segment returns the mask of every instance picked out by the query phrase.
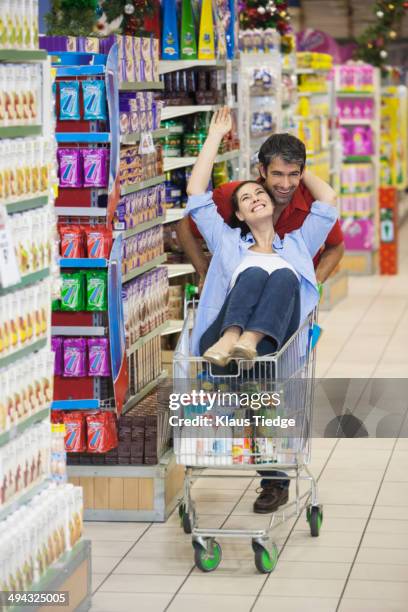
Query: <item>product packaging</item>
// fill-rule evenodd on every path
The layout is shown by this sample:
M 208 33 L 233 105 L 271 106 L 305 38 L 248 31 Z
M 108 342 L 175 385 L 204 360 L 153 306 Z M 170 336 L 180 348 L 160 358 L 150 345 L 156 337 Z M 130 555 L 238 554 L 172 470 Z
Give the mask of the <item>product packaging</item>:
M 60 120 L 80 120 L 79 89 L 79 81 L 59 81 L 60 103 L 60 112 L 59 116 Z
M 107 120 L 106 101 L 106 93 L 105 82 L 101 80 L 88 80 L 82 82 L 84 112 L 83 119 L 92 121 L 99 120 Z
M 163 20 L 162 43 L 162 59 L 179 59 L 180 55 L 179 50 L 178 27 L 177 18 L 177 9 L 175 0 L 163 0 Z
M 80 149 L 58 149 L 57 158 L 58 156 L 59 170 L 59 184 L 61 188 L 79 188 L 83 186 L 82 178 Z
M 84 256 L 82 233 L 81 227 L 72 225 L 60 226 L 59 231 L 61 242 L 61 257 L 66 258 L 80 258 Z
M 112 234 L 110 230 L 104 226 L 100 225 L 101 226 L 91 226 L 85 228 L 87 252 L 88 258 L 109 258 L 112 245 Z
M 84 291 L 84 276 L 82 272 L 75 272 L 77 273 L 65 274 L 61 274 L 62 283 L 61 292 L 61 311 L 81 311 L 85 310 Z
M 65 436 L 65 448 L 67 452 L 86 452 L 86 435 L 84 415 L 80 412 L 70 413 L 69 412 L 64 414 L 64 422 L 66 431 Z
M 55 355 L 54 368 L 54 372 L 56 376 L 61 376 L 63 372 L 63 341 L 61 337 L 57 337 L 53 336 L 51 340 L 51 349 Z
M 105 338 L 88 338 L 88 364 L 89 362 L 88 371 L 88 375 L 101 377 L 106 376 L 110 376 L 109 355 L 109 349 L 108 340 Z
M 112 413 L 104 412 L 100 412 L 93 415 L 89 415 L 86 417 L 87 427 L 87 436 L 88 438 L 87 451 L 91 453 L 105 453 L 112 449 L 117 447 L 118 443 L 117 430 L 115 418 Z
M 83 175 L 84 179 L 83 186 L 92 188 L 101 187 L 106 187 L 108 183 L 107 159 L 108 151 L 104 148 L 99 148 L 97 149 L 85 149 L 81 150 L 81 153 L 83 165 Z
M 86 310 L 98 312 L 107 310 L 107 273 L 104 271 L 85 271 L 86 281 Z
M 214 29 L 212 7 L 212 0 L 202 0 L 199 32 L 198 55 L 198 59 L 208 60 L 215 59 L 215 52 Z
M 64 345 L 64 363 L 63 376 L 68 377 L 83 377 L 87 375 L 86 360 L 86 340 L 83 338 L 66 338 L 63 343 Z

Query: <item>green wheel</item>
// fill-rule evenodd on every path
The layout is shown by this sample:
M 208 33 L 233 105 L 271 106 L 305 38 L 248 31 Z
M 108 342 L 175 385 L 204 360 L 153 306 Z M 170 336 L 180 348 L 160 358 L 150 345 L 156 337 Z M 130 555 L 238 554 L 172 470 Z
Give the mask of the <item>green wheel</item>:
M 307 519 L 310 526 L 311 536 L 314 537 L 318 537 L 321 527 L 323 520 L 323 510 L 321 506 L 308 506 L 306 515 Z
M 257 570 L 261 573 L 271 573 L 276 567 L 278 560 L 278 550 L 276 544 L 274 543 L 270 552 L 259 543 L 253 543 L 253 548 L 255 551 L 255 563 Z
M 215 541 L 213 541 L 211 549 L 209 550 L 197 542 L 193 542 L 195 561 L 196 566 L 203 572 L 210 572 L 215 570 L 221 562 L 222 554 L 221 548 L 219 544 Z

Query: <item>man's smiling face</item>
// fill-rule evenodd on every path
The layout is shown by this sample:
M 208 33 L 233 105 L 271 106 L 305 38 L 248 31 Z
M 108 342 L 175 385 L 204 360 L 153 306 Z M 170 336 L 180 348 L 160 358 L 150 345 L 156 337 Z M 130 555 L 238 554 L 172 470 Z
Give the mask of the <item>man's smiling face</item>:
M 274 157 L 269 164 L 266 170 L 261 167 L 260 170 L 262 178 L 266 181 L 263 184 L 277 206 L 287 206 L 290 202 L 300 182 L 303 173 L 298 164 L 293 164 L 287 163 L 279 157 Z

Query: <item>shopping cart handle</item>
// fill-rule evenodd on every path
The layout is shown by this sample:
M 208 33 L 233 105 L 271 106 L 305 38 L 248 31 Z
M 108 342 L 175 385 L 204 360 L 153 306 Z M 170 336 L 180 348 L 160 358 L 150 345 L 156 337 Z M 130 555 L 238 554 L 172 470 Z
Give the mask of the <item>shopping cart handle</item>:
M 198 295 L 198 288 L 196 285 L 190 284 L 189 283 L 185 285 L 185 296 L 186 300 L 191 300 L 194 296 Z

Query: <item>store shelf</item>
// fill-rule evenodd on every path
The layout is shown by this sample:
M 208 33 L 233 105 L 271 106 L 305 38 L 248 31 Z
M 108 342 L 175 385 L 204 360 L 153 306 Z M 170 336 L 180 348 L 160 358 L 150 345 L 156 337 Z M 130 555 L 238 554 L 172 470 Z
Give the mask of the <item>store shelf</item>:
M 104 268 L 108 267 L 108 260 L 101 258 L 60 258 L 60 267 L 63 268 Z
M 75 399 L 71 400 L 54 400 L 51 405 L 51 410 L 91 410 L 100 408 L 100 403 L 98 399 Z
M 96 144 L 109 143 L 111 139 L 111 136 L 109 132 L 60 132 L 55 134 L 56 141 L 61 144 L 62 143 L 83 143 Z
M 343 162 L 348 163 L 368 163 L 373 161 L 373 156 L 358 156 L 354 155 L 352 156 L 346 156 L 343 158 Z
M 106 70 L 104 65 L 90 65 L 68 66 L 59 66 L 54 64 L 53 67 L 57 69 L 57 77 L 67 77 L 90 76 L 100 75 L 104 75 Z
M 37 282 L 46 278 L 50 275 L 49 267 L 41 270 L 28 274 L 22 277 L 21 278 L 20 282 L 14 285 L 8 287 L 2 288 L 0 286 L 0 296 L 8 293 L 11 291 L 15 291 Z
M 170 72 L 189 69 L 196 68 L 217 68 L 221 69 L 226 67 L 226 60 L 201 60 L 195 59 L 193 60 L 161 60 L 159 63 L 159 74 L 165 74 Z
M 134 395 L 130 397 L 123 407 L 122 414 L 123 415 L 131 409 L 135 405 L 140 402 L 143 398 L 159 385 L 159 383 L 167 377 L 167 373 L 164 372 L 155 379 L 151 381 L 146 385 L 139 391 Z
M 319 92 L 315 91 L 304 91 L 298 90 L 298 96 L 301 97 L 309 97 L 328 96 L 329 94 L 329 92 L 327 91 L 323 91 Z
M 197 160 L 197 157 L 190 156 L 192 157 L 170 157 L 164 158 L 163 162 L 163 166 L 164 172 L 168 172 L 177 169 L 187 167 L 194 165 Z
M 27 490 L 21 494 L 16 495 L 16 497 L 12 499 L 8 502 L 0 507 L 0 521 L 6 518 L 10 514 L 14 512 L 19 509 L 23 505 L 28 503 L 36 495 L 49 486 L 49 481 L 45 479 L 40 482 L 33 485 Z
M 0 368 L 5 367 L 34 352 L 40 350 L 46 346 L 48 341 L 47 338 L 43 338 L 12 353 L 0 359 Z
M 375 93 L 374 91 L 369 92 L 367 91 L 347 91 L 339 90 L 341 91 L 336 91 L 335 94 L 338 97 L 347 97 L 351 96 L 360 97 L 370 97 L 370 98 L 374 97 Z
M 164 90 L 164 83 L 159 81 L 159 82 L 154 81 L 142 82 L 130 82 L 124 81 L 119 84 L 119 91 L 133 91 L 156 90 Z
M 234 150 L 232 151 L 228 151 L 222 154 L 217 155 L 217 156 L 214 163 L 218 163 L 226 161 L 229 161 L 240 157 L 240 150 Z
M 139 144 L 141 137 L 141 133 L 132 133 L 130 134 L 125 134 L 121 135 L 120 140 L 121 144 L 128 145 Z M 151 135 L 154 139 L 166 137 L 170 134 L 170 130 L 165 128 L 162 128 L 151 131 L 146 129 L 146 132 L 150 132 Z
M 44 61 L 47 57 L 47 52 L 43 50 L 32 50 L 10 49 L 4 49 L 0 51 L 0 61 L 11 62 L 15 63 L 20 62 L 37 61 Z
M 194 274 L 195 270 L 192 264 L 167 264 L 166 267 L 168 271 L 168 275 L 169 279 L 188 274 Z
M 162 333 L 166 328 L 168 323 L 166 322 L 159 326 L 149 333 L 140 338 L 133 344 L 127 350 L 127 356 L 131 355 L 143 346 L 152 339 L 159 335 L 162 335 Z
M 106 217 L 107 213 L 107 208 L 89 207 L 58 207 L 56 206 L 54 210 L 57 216 L 78 217 Z
M 50 408 L 45 408 L 39 412 L 27 418 L 23 421 L 12 427 L 10 430 L 0 434 L 0 447 L 7 443 L 15 438 L 31 426 L 44 420 L 50 416 Z
M 38 208 L 42 207 L 48 204 L 48 194 L 44 194 L 30 199 L 21 200 L 13 202 L 7 203 L 5 205 L 9 214 L 19 213 Z
M 169 458 L 173 462 L 175 462 L 174 453 L 172 450 L 167 450 L 160 459 L 158 464 L 154 465 L 141 464 L 137 465 L 67 465 L 68 478 L 87 477 L 97 478 L 100 477 L 125 478 L 129 477 L 140 478 L 162 478 L 164 465 L 169 462 Z M 85 520 L 93 520 L 87 517 Z
M 100 326 L 52 326 L 51 333 L 52 331 L 52 335 L 59 336 L 79 336 L 102 337 L 107 334 L 107 328 Z
M 137 192 L 144 189 L 163 183 L 165 180 L 164 174 L 140 182 L 136 185 L 121 186 L 121 196 L 126 195 Z
M 359 119 L 355 118 L 342 118 L 340 119 L 339 120 L 339 125 L 341 126 L 354 125 L 367 125 L 371 126 L 373 122 L 373 119 L 367 119 L 363 118 Z
M 330 72 L 331 68 L 325 69 L 305 68 L 298 68 L 296 69 L 296 73 L 297 75 L 308 74 L 326 74 Z
M 162 110 L 161 119 L 162 122 L 173 118 L 182 117 L 187 115 L 196 113 L 201 112 L 212 112 L 218 109 L 220 105 L 188 105 L 184 106 L 170 106 L 166 107 Z
M 166 254 L 162 254 L 144 265 L 133 270 L 122 276 L 122 283 L 127 282 L 164 263 L 167 257 Z
M 184 215 L 186 209 L 184 208 L 168 208 L 170 209 L 166 209 L 164 223 L 169 223 L 177 221 L 182 219 Z
M 30 136 L 37 136 L 42 134 L 42 125 L 34 125 L 30 126 L 14 126 L 0 127 L 0 139 L 9 138 L 22 138 Z
M 125 230 L 116 230 L 113 232 L 113 236 L 116 237 L 120 234 L 125 239 L 137 234 L 143 231 L 150 229 L 159 225 L 163 223 L 164 218 L 165 217 L 161 216 L 156 218 L 138 225 L 136 227 Z
M 175 334 L 181 332 L 183 328 L 184 324 L 184 320 L 169 320 L 166 328 L 161 334 L 162 336 Z

